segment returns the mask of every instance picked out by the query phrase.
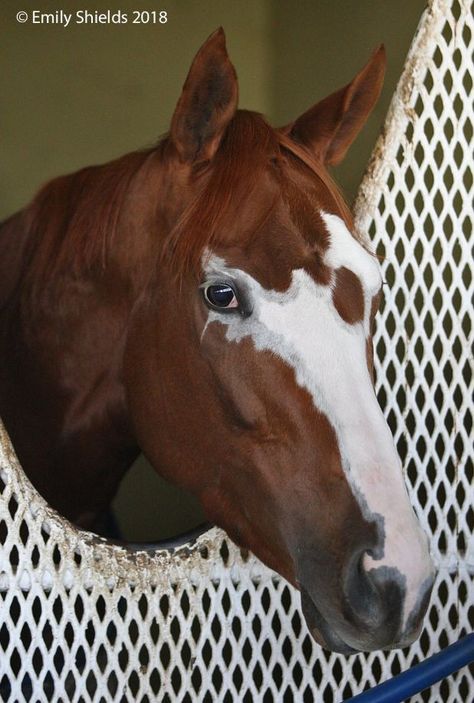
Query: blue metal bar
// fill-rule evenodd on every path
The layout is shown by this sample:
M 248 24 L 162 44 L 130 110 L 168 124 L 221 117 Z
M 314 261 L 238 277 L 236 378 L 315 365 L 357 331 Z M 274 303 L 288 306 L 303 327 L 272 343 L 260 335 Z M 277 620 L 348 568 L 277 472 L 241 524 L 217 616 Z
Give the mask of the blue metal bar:
M 474 661 L 474 633 L 468 635 L 417 665 L 385 682 L 350 699 L 350 703 L 401 703 L 412 695 L 418 693 Z

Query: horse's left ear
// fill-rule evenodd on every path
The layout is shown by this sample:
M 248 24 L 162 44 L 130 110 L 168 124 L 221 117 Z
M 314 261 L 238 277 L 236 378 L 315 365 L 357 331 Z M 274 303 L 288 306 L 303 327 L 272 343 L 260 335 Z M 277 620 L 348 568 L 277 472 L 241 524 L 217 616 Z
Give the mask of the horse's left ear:
M 348 85 L 327 97 L 308 110 L 294 122 L 283 130 L 311 150 L 317 159 L 328 165 L 336 165 L 343 159 L 348 149 L 365 123 L 379 96 L 383 83 L 386 61 L 384 45 L 380 45 L 375 51 L 366 65 Z
M 220 28 L 211 35 L 200 49 L 194 59 L 175 110 L 171 123 L 170 136 L 182 160 L 186 162 L 195 163 L 211 159 L 217 150 L 228 124 L 234 115 L 237 108 L 238 96 L 238 88 L 235 70 L 227 55 L 224 31 Z

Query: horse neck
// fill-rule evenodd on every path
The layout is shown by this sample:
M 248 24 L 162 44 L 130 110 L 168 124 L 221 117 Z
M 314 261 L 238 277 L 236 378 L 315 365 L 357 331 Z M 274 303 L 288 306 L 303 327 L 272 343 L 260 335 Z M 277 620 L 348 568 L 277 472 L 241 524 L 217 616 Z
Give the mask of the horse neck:
M 98 512 L 110 501 L 121 477 L 137 452 L 129 425 L 123 389 L 120 378 L 121 353 L 128 311 L 127 302 L 117 289 L 118 283 L 112 271 L 96 273 L 91 268 L 72 272 L 67 267 L 48 278 L 41 267 L 31 275 L 43 222 L 32 222 L 31 210 L 27 209 L 3 223 L 0 229 L 0 415 L 9 433 L 26 474 L 46 499 L 62 513 L 74 520 L 84 512 L 82 504 L 88 504 L 88 494 L 94 495 Z M 58 244 L 67 233 L 65 229 L 53 233 Z M 53 474 L 58 478 L 56 483 L 48 478 Z
M 113 402 L 114 407 L 122 406 L 119 375 L 128 318 L 136 296 L 131 280 L 137 268 L 130 239 L 137 233 L 119 221 L 126 210 L 134 177 L 146 159 L 146 154 L 132 154 L 111 163 L 59 178 L 46 185 L 27 208 L 2 224 L 0 232 L 0 363 L 5 375 L 20 374 L 31 364 L 53 380 L 59 398 L 66 387 L 71 406 L 89 404 L 88 393 L 98 396 L 94 389 L 100 384 L 105 401 L 112 396 L 119 399 Z M 15 348 L 22 362 L 13 363 L 10 351 Z
M 11 297 L 18 284 L 22 274 L 24 262 L 24 254 L 28 239 L 28 229 L 25 225 L 24 211 L 21 211 L 0 224 L 0 311 L 4 309 Z

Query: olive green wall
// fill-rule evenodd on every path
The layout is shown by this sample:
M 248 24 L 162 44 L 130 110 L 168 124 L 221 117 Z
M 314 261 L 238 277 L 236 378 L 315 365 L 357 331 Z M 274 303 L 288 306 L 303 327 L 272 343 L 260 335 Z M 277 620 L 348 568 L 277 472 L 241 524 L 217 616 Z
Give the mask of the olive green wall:
M 282 124 L 294 118 L 316 100 L 349 81 L 368 58 L 374 47 L 383 40 L 388 51 L 388 71 L 383 97 L 343 165 L 336 170 L 336 177 L 352 200 L 380 126 L 425 2 L 421 0 L 171 0 L 164 2 L 136 0 L 102 3 L 42 0 L 41 11 L 107 8 L 114 9 L 167 9 L 169 19 L 166 25 L 134 25 L 54 26 L 19 24 L 15 19 L 16 12 L 33 3 L 3 0 L 0 10 L 2 42 L 0 46 L 1 76 L 0 80 L 2 151 L 0 166 L 0 216 L 6 216 L 26 203 L 44 180 L 88 164 L 109 160 L 123 153 L 153 143 L 166 129 L 192 57 L 206 37 L 220 24 L 226 29 L 229 50 L 240 79 L 240 105 L 265 112 L 275 124 Z M 194 500 L 162 482 L 144 462 L 139 462 L 123 483 L 116 505 L 123 530 L 135 539 L 148 539 L 177 533 L 198 523 L 202 516 Z
M 102 2 L 63 0 L 42 0 L 38 4 L 21 0 L 3 0 L 0 4 L 1 29 L 0 60 L 2 158 L 0 164 L 0 217 L 22 207 L 42 182 L 56 175 L 93 163 L 105 161 L 137 148 L 153 144 L 168 127 L 170 118 L 192 58 L 202 42 L 219 24 L 226 28 L 229 48 L 243 78 L 241 88 L 241 102 L 267 112 L 271 103 L 270 48 L 268 37 L 269 0 L 235 2 L 231 0 L 177 0 L 161 4 L 155 0 L 125 0 Z M 111 8 L 118 10 L 167 8 L 169 20 L 165 25 L 72 25 L 67 26 L 20 24 L 15 19 L 16 11 L 32 7 L 49 13 L 59 8 L 69 13 L 79 9 Z
M 365 63 L 373 51 L 380 43 L 384 43 L 387 51 L 387 71 L 383 93 L 366 126 L 350 150 L 344 162 L 334 172 L 350 201 L 355 196 L 360 179 L 387 111 L 391 96 L 401 72 L 406 55 L 420 18 L 427 3 L 423 0 L 282 0 L 276 0 L 272 5 L 273 76 L 272 112 L 279 123 L 286 123 L 309 107 L 312 103 L 346 84 Z

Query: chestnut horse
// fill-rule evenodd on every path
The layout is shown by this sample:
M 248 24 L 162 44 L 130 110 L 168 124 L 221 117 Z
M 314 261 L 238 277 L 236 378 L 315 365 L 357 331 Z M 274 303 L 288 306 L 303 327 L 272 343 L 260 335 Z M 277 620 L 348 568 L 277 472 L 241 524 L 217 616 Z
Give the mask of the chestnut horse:
M 345 653 L 406 645 L 418 635 L 431 590 L 433 572 L 426 541 L 410 505 L 394 444 L 372 388 L 371 326 L 380 296 L 381 276 L 377 260 L 356 238 L 349 210 L 326 169 L 339 162 L 364 123 L 381 89 L 385 60 L 381 47 L 349 85 L 321 101 L 285 128 L 275 130 L 257 113 L 237 109 L 237 78 L 226 51 L 223 30 L 216 31 L 196 55 L 173 116 L 169 134 L 155 147 L 54 180 L 45 186 L 28 207 L 2 224 L 0 240 L 1 413 L 26 473 L 50 504 L 78 525 L 92 529 L 108 507 L 123 476 L 141 449 L 158 473 L 197 495 L 209 519 L 300 589 L 304 614 L 314 638 L 329 649 Z

